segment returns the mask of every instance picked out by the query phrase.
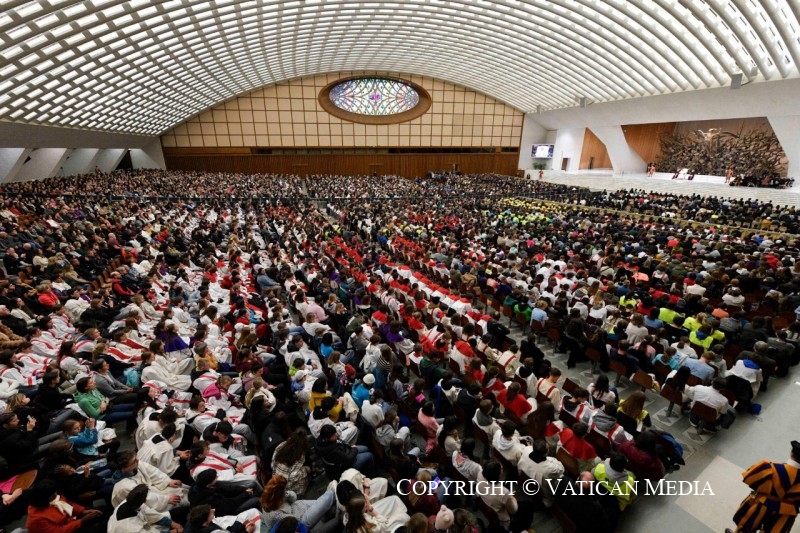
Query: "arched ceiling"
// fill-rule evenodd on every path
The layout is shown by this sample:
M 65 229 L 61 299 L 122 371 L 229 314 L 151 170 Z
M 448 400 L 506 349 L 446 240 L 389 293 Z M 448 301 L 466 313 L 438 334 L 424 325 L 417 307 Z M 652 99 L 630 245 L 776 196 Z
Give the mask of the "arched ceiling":
M 411 72 L 456 83 L 484 93 L 526 112 L 575 106 L 582 96 L 592 103 L 724 86 L 739 72 L 746 82 L 797 78 L 800 61 L 800 4 L 797 0 L 415 0 L 380 1 L 314 0 L 275 1 L 113 0 L 0 0 L 0 120 L 133 134 L 157 135 L 220 102 L 260 87 L 293 78 L 327 72 L 362 70 Z

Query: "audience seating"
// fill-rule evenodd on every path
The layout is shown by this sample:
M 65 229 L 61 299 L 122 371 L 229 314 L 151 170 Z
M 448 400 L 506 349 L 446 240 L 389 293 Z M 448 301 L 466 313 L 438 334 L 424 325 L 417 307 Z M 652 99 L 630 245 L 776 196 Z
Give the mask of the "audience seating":
M 717 411 L 713 408 L 699 401 L 695 401 L 692 406 L 691 411 L 694 414 L 699 417 L 700 421 L 697 428 L 698 433 L 703 433 L 705 424 L 714 425 L 717 420 Z
M 556 453 L 556 457 L 562 464 L 567 472 L 574 477 L 578 476 L 580 472 L 579 462 L 573 457 L 563 448 L 559 446 L 559 447 Z

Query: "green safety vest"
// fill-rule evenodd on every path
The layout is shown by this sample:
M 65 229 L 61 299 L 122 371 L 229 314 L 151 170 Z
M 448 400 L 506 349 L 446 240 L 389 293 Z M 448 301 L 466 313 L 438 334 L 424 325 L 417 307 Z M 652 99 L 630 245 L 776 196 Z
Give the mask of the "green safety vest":
M 608 479 L 605 468 L 605 463 L 599 463 L 595 468 L 594 473 L 596 480 L 607 489 L 610 493 L 616 497 L 620 506 L 620 509 L 624 511 L 627 506 L 631 503 L 633 495 L 631 487 L 635 487 L 635 476 L 629 471 L 626 482 L 618 483 L 610 483 Z

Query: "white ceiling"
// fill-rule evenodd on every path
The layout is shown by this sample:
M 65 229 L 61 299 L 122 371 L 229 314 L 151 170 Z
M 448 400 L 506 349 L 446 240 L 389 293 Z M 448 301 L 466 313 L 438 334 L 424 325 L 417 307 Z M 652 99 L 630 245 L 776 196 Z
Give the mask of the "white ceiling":
M 341 0 L 250 1 L 52 0 L 23 1 L 0 0 L 0 120 L 24 123 L 154 136 L 221 102 L 260 87 L 293 78 L 327 72 L 361 70 L 408 72 L 453 82 L 487 94 L 527 112 L 576 106 L 582 96 L 592 103 L 726 86 L 735 73 L 743 73 L 745 82 L 797 78 L 800 59 L 800 0 L 462 0 L 399 0 L 391 2 L 361 2 Z

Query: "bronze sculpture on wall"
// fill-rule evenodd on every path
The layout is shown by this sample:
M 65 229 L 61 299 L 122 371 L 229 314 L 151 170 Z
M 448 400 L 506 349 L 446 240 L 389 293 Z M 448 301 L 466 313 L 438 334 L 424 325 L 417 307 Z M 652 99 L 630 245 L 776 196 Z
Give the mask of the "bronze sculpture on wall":
M 687 168 L 691 174 L 713 175 L 724 176 L 732 166 L 739 185 L 744 180 L 759 185 L 769 185 L 773 179 L 787 174 L 786 155 L 774 133 L 761 130 L 757 130 L 736 134 L 715 128 L 704 132 L 700 130 L 688 132 L 670 132 L 662 134 L 660 140 L 661 153 L 657 161 L 658 167 L 666 170 Z

